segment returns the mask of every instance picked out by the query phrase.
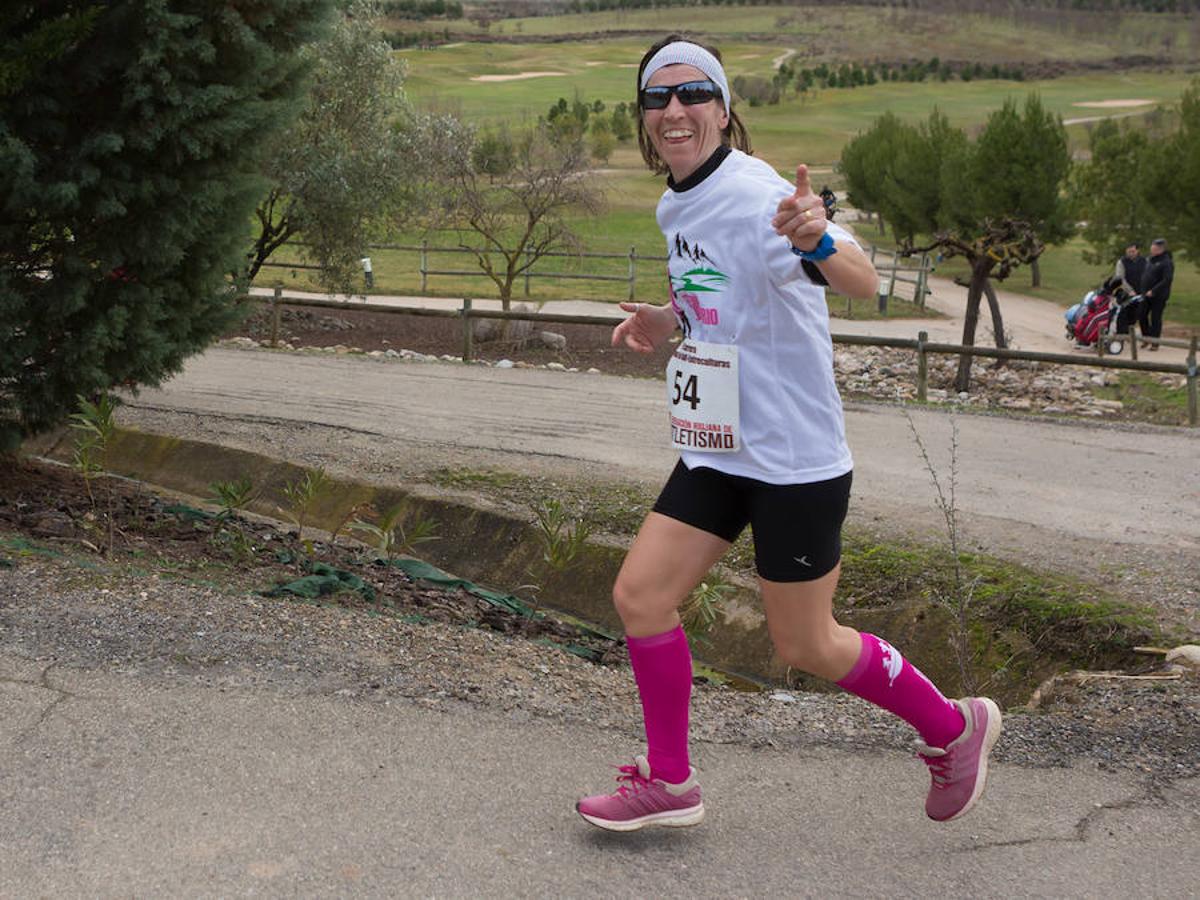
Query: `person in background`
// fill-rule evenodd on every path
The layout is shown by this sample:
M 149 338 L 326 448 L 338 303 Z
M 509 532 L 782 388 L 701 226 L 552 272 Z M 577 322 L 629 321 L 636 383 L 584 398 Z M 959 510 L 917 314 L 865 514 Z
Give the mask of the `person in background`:
M 1123 256 L 1117 261 L 1113 275 L 1121 281 L 1128 295 L 1133 296 L 1141 293 L 1141 285 L 1147 265 L 1147 259 L 1140 254 L 1139 244 L 1132 242 L 1126 248 Z
M 1150 258 L 1141 282 L 1142 305 L 1140 327 L 1144 336 L 1157 339 L 1161 337 L 1164 308 L 1169 298 L 1174 272 L 1172 255 L 1164 238 L 1156 238 L 1151 245 Z M 1143 346 L 1155 351 L 1159 349 L 1159 343 L 1155 340 L 1143 342 Z

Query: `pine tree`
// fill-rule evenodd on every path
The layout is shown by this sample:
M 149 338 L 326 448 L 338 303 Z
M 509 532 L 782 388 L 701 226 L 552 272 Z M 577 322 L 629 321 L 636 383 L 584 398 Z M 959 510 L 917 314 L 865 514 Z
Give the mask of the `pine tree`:
M 78 395 L 162 381 L 229 324 L 235 315 L 234 291 L 227 274 L 239 270 L 252 210 L 262 189 L 255 152 L 263 139 L 292 112 L 302 73 L 296 50 L 321 34 L 331 0 L 112 0 L 91 2 L 8 0 L 0 17 L 0 57 L 20 63 L 0 67 L 0 443 L 11 450 L 22 438 L 54 426 L 68 415 Z
M 1200 149 L 1200 77 L 1194 79 L 1183 95 L 1179 110 L 1179 127 L 1163 148 L 1163 164 L 1148 182 L 1165 225 L 1165 232 L 1172 242 L 1173 248 L 1194 263 L 1200 263 Z
M 1145 131 L 1125 126 L 1109 119 L 1097 123 L 1089 136 L 1090 159 L 1078 165 L 1072 174 L 1069 193 L 1074 214 L 1085 223 L 1080 232 L 1091 248 L 1083 253 L 1084 261 L 1098 265 L 1109 265 L 1133 242 L 1144 244 L 1160 229 L 1152 201 L 1152 174 L 1162 168 L 1157 162 L 1162 150 L 1150 142 Z
M 1023 110 L 1019 114 L 1015 101 L 1009 100 L 991 115 L 977 141 L 973 178 L 977 187 L 978 217 L 997 219 L 1008 217 L 1028 223 L 1044 244 L 1059 244 L 1074 232 L 1062 193 L 1071 165 L 1066 133 L 1059 116 L 1046 110 L 1037 94 L 1031 92 L 1026 98 Z M 1035 259 L 1031 264 L 1034 288 L 1041 284 Z

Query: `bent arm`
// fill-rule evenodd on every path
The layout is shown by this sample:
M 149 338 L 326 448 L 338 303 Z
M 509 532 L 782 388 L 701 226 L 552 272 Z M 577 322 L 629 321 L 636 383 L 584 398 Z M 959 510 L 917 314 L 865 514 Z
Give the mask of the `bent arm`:
M 879 277 L 875 268 L 865 253 L 853 241 L 835 240 L 836 253 L 816 264 L 831 289 L 840 294 L 855 299 L 869 299 L 875 296 L 879 286 Z

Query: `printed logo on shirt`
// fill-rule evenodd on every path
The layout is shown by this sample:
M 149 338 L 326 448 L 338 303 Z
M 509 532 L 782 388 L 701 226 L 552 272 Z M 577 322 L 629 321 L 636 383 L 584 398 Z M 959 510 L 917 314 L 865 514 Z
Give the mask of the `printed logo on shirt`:
M 676 258 L 698 264 L 678 274 L 668 268 L 669 288 L 672 306 L 682 323 L 685 337 L 691 334 L 692 316 L 701 325 L 718 325 L 720 317 L 718 309 L 703 304 L 698 294 L 719 294 L 724 290 L 729 280 L 728 276 L 716 268 L 716 264 L 697 243 L 690 244 L 681 233 L 675 233 L 672 263 Z
M 674 239 L 675 257 L 691 259 L 695 263 L 705 260 L 712 265 L 716 265 L 714 261 L 701 249 L 698 243 L 690 246 L 682 234 L 677 232 Z

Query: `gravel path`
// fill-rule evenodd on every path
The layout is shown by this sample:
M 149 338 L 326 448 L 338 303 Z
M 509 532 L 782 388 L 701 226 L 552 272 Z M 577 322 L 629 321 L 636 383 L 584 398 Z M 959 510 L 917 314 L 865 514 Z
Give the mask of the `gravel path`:
M 437 624 L 417 624 L 342 608 L 263 599 L 235 582 L 197 584 L 88 559 L 24 557 L 0 575 L 0 653 L 59 666 L 158 676 L 217 687 L 269 687 L 273 690 L 348 696 L 371 702 L 406 696 L 431 707 L 466 709 L 479 706 L 514 717 L 593 725 L 619 730 L 634 744 L 641 740 L 640 716 L 631 675 L 625 663 L 597 665 L 556 649 L 487 631 Z M 1098 679 L 1082 684 L 1064 682 L 1045 691 L 1038 710 L 1009 712 L 998 760 L 1029 766 L 1088 766 L 1141 773 L 1155 792 L 1174 779 L 1200 775 L 1200 674 L 1184 670 L 1176 680 L 1141 681 Z M 834 747 L 906 751 L 913 736 L 906 725 L 850 695 L 790 692 L 748 693 L 709 684 L 697 684 L 693 704 L 693 733 L 696 741 L 780 748 Z

